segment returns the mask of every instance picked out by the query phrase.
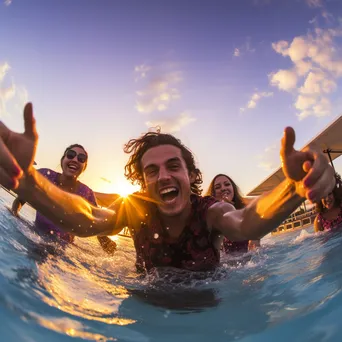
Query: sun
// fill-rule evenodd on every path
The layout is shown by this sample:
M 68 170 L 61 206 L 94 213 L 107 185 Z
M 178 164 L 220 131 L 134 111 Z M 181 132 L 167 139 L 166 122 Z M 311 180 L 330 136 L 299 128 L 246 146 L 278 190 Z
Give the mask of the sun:
M 124 181 L 116 184 L 112 187 L 115 189 L 115 193 L 116 193 L 123 197 L 126 197 L 131 194 L 139 190 L 139 186 L 135 186 L 129 183 Z

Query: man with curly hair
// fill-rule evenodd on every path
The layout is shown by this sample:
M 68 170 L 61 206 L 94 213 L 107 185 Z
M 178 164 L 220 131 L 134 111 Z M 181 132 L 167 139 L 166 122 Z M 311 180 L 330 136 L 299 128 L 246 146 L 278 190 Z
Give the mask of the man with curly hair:
M 126 178 L 141 186 L 141 192 L 113 205 L 113 211 L 94 207 L 80 197 L 66 192 L 56 187 L 34 169 L 33 164 L 38 138 L 31 104 L 26 104 L 24 111 L 25 131 L 22 135 L 11 131 L 0 122 L 0 182 L 3 186 L 12 189 L 44 215 L 65 231 L 83 237 L 98 235 L 113 235 L 119 233 L 124 227 L 129 226 L 137 253 L 137 267 L 148 271 L 156 267 L 168 266 L 197 271 L 213 269 L 219 264 L 219 248 L 224 236 L 233 241 L 259 239 L 274 229 L 307 198 L 312 201 L 316 201 L 331 192 L 335 184 L 334 173 L 326 158 L 321 152 L 310 149 L 301 152 L 294 149 L 295 135 L 292 128 L 286 128 L 280 152 L 283 170 L 286 178 L 279 186 L 248 204 L 245 208 L 237 210 L 229 203 L 217 202 L 213 197 L 201 197 L 202 174 L 195 164 L 193 154 L 174 136 L 157 132 L 150 132 L 137 139 L 130 140 L 125 146 L 125 152 L 129 153 L 130 157 L 125 169 Z

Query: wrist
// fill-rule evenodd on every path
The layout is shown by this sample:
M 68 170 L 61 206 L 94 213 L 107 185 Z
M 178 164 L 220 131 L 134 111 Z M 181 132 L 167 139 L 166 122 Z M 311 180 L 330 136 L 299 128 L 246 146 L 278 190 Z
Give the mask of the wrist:
M 292 181 L 288 181 L 292 183 L 290 186 L 293 187 L 294 193 L 301 199 L 305 200 L 306 198 L 306 190 L 304 186 L 303 181 L 296 181 L 298 182 Z
M 19 185 L 16 191 L 18 195 L 19 196 L 26 200 L 28 194 L 32 193 L 32 189 L 35 187 L 36 181 L 36 177 L 35 177 L 37 170 L 32 167 L 25 172 L 23 176 L 20 180 Z

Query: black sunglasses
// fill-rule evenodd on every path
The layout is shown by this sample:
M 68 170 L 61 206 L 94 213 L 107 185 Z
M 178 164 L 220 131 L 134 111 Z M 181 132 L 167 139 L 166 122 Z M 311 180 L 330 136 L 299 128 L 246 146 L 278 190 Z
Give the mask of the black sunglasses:
M 67 158 L 67 159 L 71 160 L 75 158 L 76 155 L 77 157 L 78 162 L 83 163 L 85 163 L 87 160 L 87 155 L 83 153 L 81 153 L 77 154 L 77 152 L 73 150 L 68 150 L 65 155 Z

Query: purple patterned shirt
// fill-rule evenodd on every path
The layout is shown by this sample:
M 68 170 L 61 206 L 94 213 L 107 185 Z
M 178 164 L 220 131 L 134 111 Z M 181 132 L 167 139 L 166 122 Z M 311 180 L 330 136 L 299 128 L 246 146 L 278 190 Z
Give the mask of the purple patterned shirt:
M 72 242 L 74 238 L 72 234 L 64 232 L 61 230 L 50 221 L 37 211 L 35 223 L 35 227 L 38 233 L 46 235 L 54 235 L 61 239 L 65 240 L 68 242 Z M 89 187 L 79 181 L 77 184 L 77 190 L 75 194 L 80 196 L 87 200 L 90 204 L 97 206 L 96 198 L 93 191 Z M 59 187 L 58 180 L 61 174 L 50 169 L 44 168 L 38 170 L 41 174 L 54 184 Z

